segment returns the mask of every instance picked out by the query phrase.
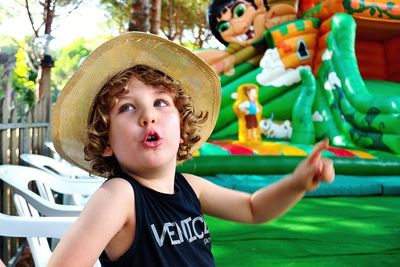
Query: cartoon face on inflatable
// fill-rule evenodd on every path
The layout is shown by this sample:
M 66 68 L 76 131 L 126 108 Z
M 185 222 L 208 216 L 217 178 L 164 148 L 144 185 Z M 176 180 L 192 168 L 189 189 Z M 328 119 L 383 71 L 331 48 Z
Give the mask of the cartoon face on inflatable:
M 211 30 L 215 37 L 222 43 L 226 45 L 230 43 L 236 43 L 246 47 L 248 45 L 253 41 L 262 36 L 265 28 L 264 24 L 266 12 L 268 8 L 268 3 L 264 0 L 256 0 L 252 1 L 240 0 L 213 0 L 209 6 L 208 11 L 208 19 Z

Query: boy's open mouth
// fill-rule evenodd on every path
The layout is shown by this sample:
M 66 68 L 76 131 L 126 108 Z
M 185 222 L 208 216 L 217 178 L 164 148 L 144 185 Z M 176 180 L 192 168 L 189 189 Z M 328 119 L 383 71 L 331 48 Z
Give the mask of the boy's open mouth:
M 160 145 L 162 141 L 162 139 L 156 131 L 152 130 L 148 131 L 145 134 L 143 142 L 145 146 L 150 147 L 154 147 Z

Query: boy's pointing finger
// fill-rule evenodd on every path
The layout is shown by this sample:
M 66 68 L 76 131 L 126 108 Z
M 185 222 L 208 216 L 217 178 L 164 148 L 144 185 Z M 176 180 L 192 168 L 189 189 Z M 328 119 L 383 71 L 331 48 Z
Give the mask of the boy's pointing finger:
M 308 158 L 308 162 L 311 164 L 313 164 L 319 160 L 321 156 L 322 151 L 329 148 L 329 139 L 327 138 L 323 140 L 316 144 L 313 150 L 310 154 Z

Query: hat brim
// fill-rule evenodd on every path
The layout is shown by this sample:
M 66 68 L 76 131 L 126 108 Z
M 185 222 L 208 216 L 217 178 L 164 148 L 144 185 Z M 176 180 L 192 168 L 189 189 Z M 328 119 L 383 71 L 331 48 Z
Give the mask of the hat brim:
M 84 146 L 87 141 L 88 117 L 91 111 L 94 100 L 98 92 L 109 79 L 119 72 L 130 67 L 141 64 L 155 68 L 165 73 L 176 80 L 180 81 L 182 87 L 187 94 L 191 96 L 195 112 L 208 112 L 208 118 L 204 125 L 199 129 L 200 140 L 192 147 L 191 152 L 196 151 L 211 135 L 218 117 L 220 107 L 221 95 L 220 83 L 217 74 L 203 61 L 187 49 L 166 39 L 150 34 L 139 32 L 128 32 L 112 39 L 98 47 L 88 56 L 68 82 L 62 91 L 53 109 L 52 120 L 52 137 L 55 148 L 62 158 L 75 165 L 89 172 L 100 175 L 92 170 L 88 161 L 84 160 Z

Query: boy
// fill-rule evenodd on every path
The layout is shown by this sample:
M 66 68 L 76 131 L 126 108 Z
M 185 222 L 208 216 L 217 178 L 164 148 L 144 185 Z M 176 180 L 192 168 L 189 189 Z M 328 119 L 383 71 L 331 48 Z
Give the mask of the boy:
M 176 164 L 186 160 L 210 135 L 218 115 L 221 94 L 218 78 L 208 65 L 184 48 L 167 40 L 148 34 L 131 32 L 112 39 L 93 51 L 73 76 L 62 92 L 54 109 L 53 122 L 53 141 L 59 154 L 72 163 L 95 174 L 107 176 L 108 180 L 94 193 L 76 222 L 59 243 L 47 266 L 92 266 L 99 256 L 103 266 L 215 266 L 211 251 L 211 238 L 202 212 L 222 218 L 247 223 L 259 223 L 276 218 L 296 203 L 306 191 L 314 188 L 322 181 L 330 182 L 335 177 L 332 162 L 321 157 L 321 151 L 329 147 L 327 142 L 320 143 L 306 160 L 287 178 L 252 195 L 220 187 L 194 175 L 176 173 Z

